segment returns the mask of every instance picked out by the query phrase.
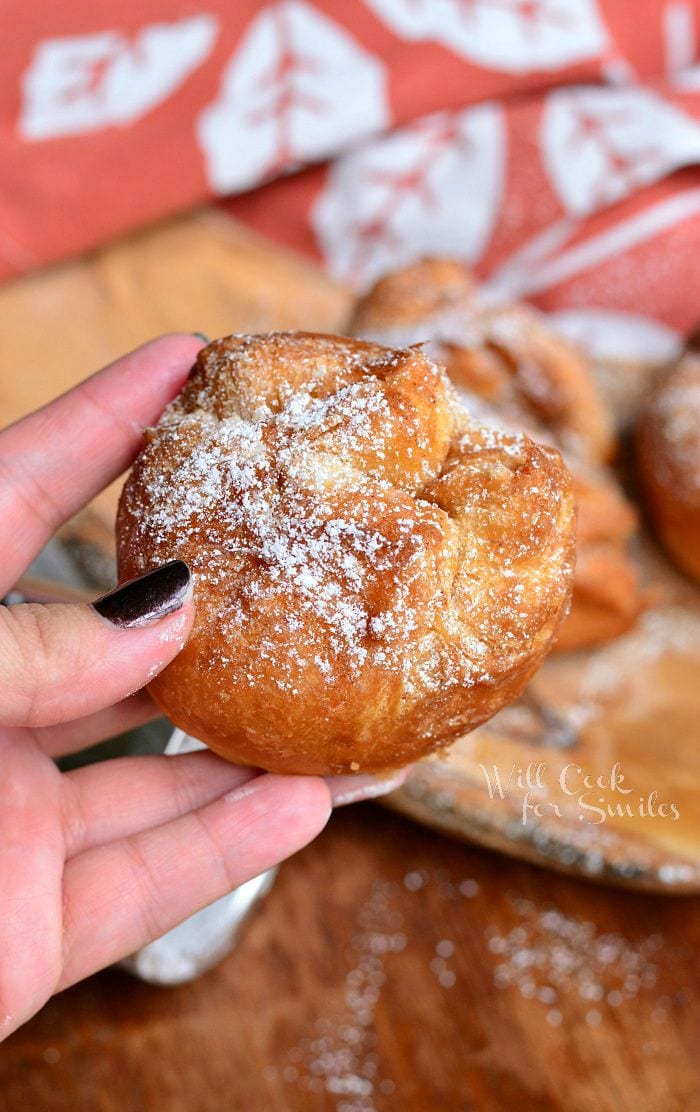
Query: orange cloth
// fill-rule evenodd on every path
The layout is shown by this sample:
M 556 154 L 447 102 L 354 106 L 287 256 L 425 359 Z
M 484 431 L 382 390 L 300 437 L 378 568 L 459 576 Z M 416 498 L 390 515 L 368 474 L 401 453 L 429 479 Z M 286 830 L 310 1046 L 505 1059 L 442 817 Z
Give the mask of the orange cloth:
M 421 253 L 447 253 L 463 257 L 496 289 L 527 298 L 556 314 L 566 330 L 595 344 L 600 333 L 621 349 L 658 353 L 697 323 L 700 264 L 700 0 L 279 0 L 275 3 L 163 0 L 125 0 L 118 6 L 8 1 L 0 67 L 0 279 L 92 246 L 118 233 L 214 196 L 227 196 L 226 210 L 294 247 L 314 253 L 339 277 L 362 286 L 383 271 Z

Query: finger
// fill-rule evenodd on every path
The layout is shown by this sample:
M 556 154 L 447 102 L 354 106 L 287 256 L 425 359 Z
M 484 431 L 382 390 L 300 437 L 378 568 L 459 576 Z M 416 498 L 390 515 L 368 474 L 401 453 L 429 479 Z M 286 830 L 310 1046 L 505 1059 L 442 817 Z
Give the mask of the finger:
M 142 690 L 116 704 L 82 718 L 54 726 L 35 728 L 32 733 L 43 752 L 54 758 L 74 753 L 132 730 L 161 716 L 162 712 L 154 704 L 147 691 Z
M 154 341 L 125 356 L 42 409 L 9 427 L 0 434 L 0 516 L 7 540 L 3 553 L 1 586 L 10 587 L 62 522 L 68 519 L 128 466 L 141 446 L 144 427 L 154 423 L 186 380 L 202 341 L 187 335 L 170 335 Z
M 94 849 L 71 859 L 64 872 L 65 957 L 60 989 L 123 957 L 161 935 L 198 910 L 302 848 L 322 830 L 331 812 L 328 790 L 321 778 L 263 775 L 197 811 L 123 841 Z
M 51 726 L 83 717 L 120 701 L 142 687 L 170 662 L 184 644 L 193 621 L 193 603 L 186 565 L 181 565 L 185 570 L 187 587 L 180 578 L 175 585 L 171 582 L 167 589 L 179 608 L 146 624 L 120 628 L 100 616 L 92 606 L 63 604 L 22 604 L 0 609 L 0 724 L 7 726 Z M 166 565 L 146 579 L 173 580 L 169 570 L 176 565 Z M 124 593 L 137 590 L 137 581 L 124 589 Z
M 332 802 L 334 807 L 342 806 L 357 802 L 374 799 L 385 795 L 399 788 L 407 778 L 411 770 L 410 766 L 389 773 L 376 775 L 342 775 L 325 778 L 331 794 Z
M 66 856 L 71 857 L 92 848 L 161 825 L 198 808 L 241 786 L 259 774 L 257 770 L 236 766 L 207 751 L 175 756 L 148 756 L 116 759 L 85 767 L 64 775 L 64 828 L 66 832 Z

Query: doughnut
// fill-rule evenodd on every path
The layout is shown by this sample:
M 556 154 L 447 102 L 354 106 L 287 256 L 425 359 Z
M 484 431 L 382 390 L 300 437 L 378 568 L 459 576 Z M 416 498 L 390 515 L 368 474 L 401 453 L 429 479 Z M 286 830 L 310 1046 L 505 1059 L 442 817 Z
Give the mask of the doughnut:
M 485 301 L 472 277 L 461 264 L 451 259 L 427 258 L 383 277 L 356 304 L 349 325 L 350 334 L 389 345 L 405 345 L 428 341 L 428 352 L 445 366 L 456 385 L 484 399 L 506 415 L 524 415 L 551 431 L 560 447 L 593 462 L 607 461 L 615 450 L 612 423 L 581 353 L 551 329 L 538 311 L 519 304 Z
M 672 369 L 661 373 L 654 381 L 640 413 L 636 440 L 638 471 L 651 523 L 659 539 L 678 566 L 694 579 L 700 581 L 700 351 L 691 346 Z
M 426 352 L 446 367 L 463 403 L 474 417 L 487 424 L 526 433 L 539 442 L 550 443 L 561 450 L 572 474 L 578 513 L 576 569 L 570 613 L 559 632 L 554 647 L 556 651 L 584 648 L 616 638 L 631 627 L 643 606 L 639 574 L 628 549 L 637 525 L 637 515 L 605 462 L 613 452 L 614 438 L 610 419 L 582 354 L 550 329 L 543 316 L 523 305 L 486 303 L 473 279 L 461 264 L 451 259 L 425 259 L 383 277 L 357 303 L 348 327 L 355 336 L 386 343 L 423 343 Z
M 577 509 L 577 550 L 571 608 L 557 635 L 554 650 L 559 651 L 587 648 L 613 640 L 632 627 L 645 604 L 637 566 L 630 557 L 629 546 L 638 526 L 637 513 L 612 477 L 607 473 L 579 469 L 572 469 L 573 492 Z
M 281 773 L 375 772 L 403 766 L 474 728 L 519 694 L 549 648 L 568 605 L 573 574 L 575 514 L 569 473 L 558 451 L 525 436 L 479 427 L 462 408 L 444 371 L 418 348 L 390 349 L 356 340 L 308 333 L 274 333 L 258 336 L 233 335 L 201 350 L 187 384 L 153 429 L 125 484 L 117 517 L 119 579 L 128 579 L 175 557 L 186 561 L 194 574 L 195 620 L 191 636 L 175 660 L 149 684 L 149 692 L 172 721 L 229 760 Z

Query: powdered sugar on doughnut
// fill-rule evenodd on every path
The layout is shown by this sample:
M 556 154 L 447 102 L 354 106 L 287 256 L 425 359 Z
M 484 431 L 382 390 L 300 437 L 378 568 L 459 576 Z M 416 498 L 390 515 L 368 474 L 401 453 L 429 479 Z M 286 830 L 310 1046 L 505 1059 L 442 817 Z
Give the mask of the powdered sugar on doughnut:
M 344 724 L 373 699 L 395 717 L 420 712 L 427 696 L 440 701 L 419 725 L 423 738 L 436 741 L 470 722 L 469 710 L 446 696 L 450 690 L 488 689 L 486 712 L 500 705 L 499 676 L 513 673 L 544 649 L 560 614 L 570 578 L 571 508 L 550 461 L 523 436 L 474 427 L 442 371 L 416 349 L 389 350 L 335 338 L 274 334 L 270 337 L 232 337 L 211 347 L 181 396 L 169 407 L 138 461 L 125 490 L 120 513 L 122 567 L 142 570 L 176 554 L 188 562 L 194 574 L 197 615 L 194 633 L 182 657 L 192 658 L 203 683 L 217 675 L 217 699 L 249 709 L 258 699 L 262 714 L 282 713 L 287 697 L 291 717 L 306 700 L 332 729 L 335 714 Z

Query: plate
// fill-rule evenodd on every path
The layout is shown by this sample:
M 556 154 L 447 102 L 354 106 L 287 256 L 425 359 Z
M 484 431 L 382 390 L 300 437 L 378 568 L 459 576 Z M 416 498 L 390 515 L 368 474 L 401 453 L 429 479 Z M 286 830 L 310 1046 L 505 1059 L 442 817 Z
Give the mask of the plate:
M 678 574 L 648 540 L 642 540 L 637 553 L 654 602 L 627 634 L 597 649 L 549 656 L 520 699 L 442 754 L 421 762 L 403 787 L 388 798 L 389 806 L 434 828 L 552 868 L 634 888 L 680 892 L 700 892 L 700 591 Z

